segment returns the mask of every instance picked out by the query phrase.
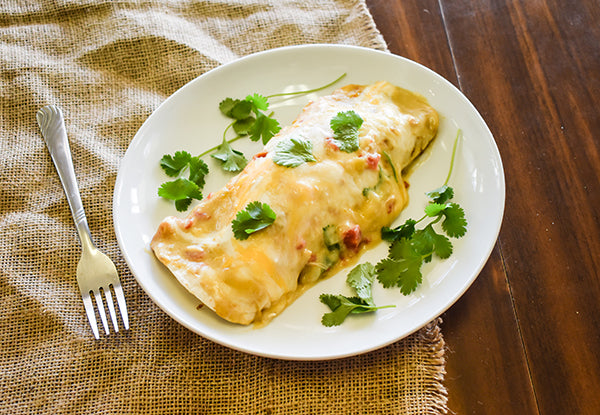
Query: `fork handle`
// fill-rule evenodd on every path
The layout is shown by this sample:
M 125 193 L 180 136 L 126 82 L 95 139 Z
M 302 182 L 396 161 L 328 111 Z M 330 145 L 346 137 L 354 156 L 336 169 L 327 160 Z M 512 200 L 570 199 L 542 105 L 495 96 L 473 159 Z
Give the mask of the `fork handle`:
M 41 108 L 36 115 L 37 121 L 52 159 L 56 168 L 66 196 L 77 230 L 80 241 L 84 250 L 89 250 L 94 248 L 77 183 L 67 136 L 62 112 L 59 107 L 52 105 Z

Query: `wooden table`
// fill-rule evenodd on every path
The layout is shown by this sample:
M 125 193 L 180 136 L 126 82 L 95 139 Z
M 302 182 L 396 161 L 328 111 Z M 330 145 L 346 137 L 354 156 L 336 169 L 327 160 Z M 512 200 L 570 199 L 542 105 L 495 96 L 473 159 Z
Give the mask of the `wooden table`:
M 391 51 L 425 65 L 454 83 L 475 105 L 491 129 L 503 159 L 507 187 L 505 216 L 499 239 L 485 268 L 467 293 L 444 314 L 442 326 L 448 350 L 446 383 L 451 411 L 460 414 L 600 414 L 600 0 L 366 0 L 370 10 Z

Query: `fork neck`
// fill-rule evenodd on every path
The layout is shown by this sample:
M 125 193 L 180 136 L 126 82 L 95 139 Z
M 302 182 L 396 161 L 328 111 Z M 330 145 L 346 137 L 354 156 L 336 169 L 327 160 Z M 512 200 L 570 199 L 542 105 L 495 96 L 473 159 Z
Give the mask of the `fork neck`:
M 88 252 L 94 251 L 96 248 L 93 242 L 87 221 L 83 209 L 78 210 L 80 211 L 73 212 L 73 216 L 76 226 L 78 234 L 82 247 L 83 251 Z

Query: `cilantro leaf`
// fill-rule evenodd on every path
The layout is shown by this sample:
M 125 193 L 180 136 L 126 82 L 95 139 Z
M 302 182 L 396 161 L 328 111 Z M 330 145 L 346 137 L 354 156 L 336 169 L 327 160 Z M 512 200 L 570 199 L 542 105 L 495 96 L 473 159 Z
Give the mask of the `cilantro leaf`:
M 342 133 L 344 129 L 353 129 L 356 133 L 363 123 L 363 119 L 353 110 L 351 110 L 344 112 L 338 112 L 336 116 L 331 119 L 330 124 L 331 128 L 335 131 L 342 131 Z
M 238 136 L 245 136 L 249 134 L 250 132 L 250 128 L 252 127 L 256 120 L 253 116 L 252 116 L 245 118 L 236 120 L 232 125 L 233 128 L 235 132 Z
M 430 225 L 423 230 L 428 234 L 428 237 L 432 239 L 435 254 L 442 259 L 445 259 L 451 256 L 453 249 L 452 243 L 450 241 L 446 236 L 436 233 L 431 225 Z
M 382 227 L 381 231 L 381 235 L 382 239 L 388 241 L 392 241 L 397 240 L 403 238 L 410 238 L 414 234 L 415 230 L 416 221 L 412 219 L 408 219 L 405 223 L 397 227 L 393 228 L 386 227 Z
M 244 210 L 238 212 L 235 219 L 232 222 L 232 229 L 234 233 L 234 237 L 239 240 L 246 240 L 251 234 L 270 226 L 275 221 L 276 215 L 269 205 L 256 201 L 248 204 Z
M 251 95 L 248 95 L 245 99 L 245 101 L 250 102 L 254 107 L 254 112 L 257 113 L 257 110 L 265 111 L 268 109 L 269 105 L 266 97 L 262 95 L 255 93 Z
M 173 177 L 179 175 L 180 171 L 186 167 L 190 162 L 192 158 L 191 154 L 185 151 L 177 151 L 173 156 L 169 155 L 164 155 L 160 161 L 160 165 L 168 176 Z
M 174 201 L 175 203 L 176 210 L 180 212 L 184 212 L 188 209 L 192 202 L 193 198 L 187 198 L 183 199 L 179 199 Z
M 185 211 L 190 205 L 193 199 L 202 200 L 202 189 L 205 184 L 205 177 L 208 172 L 208 165 L 198 157 L 193 157 L 190 153 L 183 151 L 177 151 L 173 156 L 169 155 L 165 155 L 161 158 L 160 165 L 168 176 L 173 177 L 180 176 L 175 180 L 166 182 L 161 185 L 158 190 L 158 196 L 175 201 L 175 206 L 178 211 Z
M 320 301 L 327 305 L 332 311 L 323 315 L 321 321 L 324 326 L 329 327 L 341 325 L 342 323 L 349 314 L 360 305 L 355 303 L 347 297 L 340 295 L 322 294 L 320 297 Z
M 434 239 L 432 235 L 424 230 L 417 230 L 411 239 L 408 241 L 416 253 L 426 262 L 430 262 L 434 251 Z M 400 256 L 404 253 L 400 254 Z
M 330 126 L 334 133 L 333 141 L 339 148 L 342 151 L 350 153 L 358 150 L 359 146 L 358 132 L 363 122 L 363 120 L 357 113 L 352 110 L 344 112 L 340 112 L 330 120 Z
M 175 180 L 163 183 L 158 190 L 158 196 L 175 201 L 176 209 L 179 211 L 186 211 L 193 199 L 202 200 L 202 194 L 198 185 L 188 179 L 183 178 L 179 178 Z
M 338 308 L 339 308 L 342 303 L 342 296 L 330 294 L 321 294 L 319 298 L 322 303 L 326 305 L 333 311 L 334 311 Z
M 262 113 L 258 113 L 255 121 L 248 130 L 249 138 L 253 141 L 257 141 L 261 139 L 263 144 L 267 144 L 270 139 L 277 133 L 282 129 L 278 121 Z
M 375 268 L 371 263 L 367 262 L 367 263 L 360 264 L 353 268 L 348 275 L 346 280 L 349 286 L 355 289 L 357 295 L 366 305 L 375 306 L 372 296 L 372 286 L 375 276 Z
M 233 106 L 229 114 L 229 117 L 238 120 L 242 120 L 247 118 L 251 116 L 252 111 L 254 110 L 254 106 L 251 102 L 244 100 L 240 100 Z
M 417 262 L 414 260 L 410 261 L 406 259 L 407 267 L 399 275 L 398 285 L 402 294 L 408 295 L 415 291 L 422 282 L 422 274 L 419 265 L 417 268 Z M 420 266 L 421 262 L 418 263 Z
M 453 188 L 447 185 L 444 185 L 432 191 L 426 193 L 427 196 L 431 198 L 433 203 L 443 204 L 454 197 L 454 193 Z
M 443 216 L 444 220 L 442 223 L 442 228 L 450 237 L 462 237 L 466 232 L 466 227 L 467 223 L 465 217 L 464 211 L 457 203 L 448 203 L 442 204 L 431 202 L 425 208 L 426 217 L 438 217 Z
M 241 120 L 250 117 L 255 108 L 254 104 L 250 101 L 230 98 L 226 98 L 219 103 L 219 109 L 222 114 L 226 116 L 235 120 Z
M 205 177 L 209 172 L 207 164 L 202 160 L 198 157 L 194 157 L 190 160 L 189 167 L 189 180 L 196 184 L 201 190 L 205 184 Z
M 436 254 L 443 259 L 448 258 L 451 254 L 453 249 L 450 241 L 447 237 L 436 232 L 431 223 L 423 229 L 416 231 L 411 241 L 415 250 L 423 256 L 425 262 L 430 262 L 432 258 L 432 254 Z
M 158 192 L 161 197 L 172 200 L 178 200 L 196 196 L 196 198 L 201 199 L 201 194 L 198 185 L 187 179 L 183 178 L 179 178 L 175 180 L 163 183 L 160 187 Z
M 442 212 L 445 218 L 442 224 L 442 228 L 449 236 L 457 238 L 463 236 L 466 232 L 467 221 L 466 220 L 464 211 L 458 204 L 454 203 L 450 203 L 447 208 Z
M 248 162 L 243 153 L 233 149 L 227 140 L 224 138 L 221 145 L 216 148 L 214 153 L 210 156 L 222 162 L 222 168 L 227 171 L 232 172 L 236 172 L 240 171 L 245 167 Z
M 397 270 L 397 261 L 388 257 L 379 261 L 376 265 L 376 270 L 377 280 L 382 284 L 384 288 L 391 288 L 397 286 L 398 276 L 399 274 Z
M 222 114 L 228 117 L 233 118 L 232 115 L 233 108 L 241 101 L 239 99 L 227 98 L 226 98 L 219 103 L 219 109 Z
M 161 158 L 160 163 L 161 166 L 167 175 L 171 177 L 182 176 L 186 171 L 186 169 L 189 170 L 189 179 L 201 188 L 204 186 L 204 178 L 207 173 L 208 175 L 208 166 L 198 157 L 194 157 L 189 153 L 185 151 L 177 151 L 173 156 L 169 155 L 165 155 Z
M 407 295 L 414 291 L 422 281 L 421 267 L 423 263 L 423 257 L 415 248 L 409 239 L 401 239 L 392 243 L 388 257 L 376 264 L 377 278 L 384 287 L 389 288 L 394 286 L 398 286 L 403 294 Z
M 288 140 L 280 141 L 276 146 L 273 161 L 277 164 L 286 167 L 296 167 L 305 162 L 314 162 L 316 160 L 312 153 L 312 142 L 307 140 L 292 138 Z
M 405 259 L 395 260 L 387 258 L 376 264 L 378 281 L 386 288 L 399 287 L 402 294 L 408 295 L 415 291 L 418 286 L 422 281 L 422 274 L 420 268 L 422 261 L 414 259 Z
M 368 262 L 363 264 L 358 265 L 351 270 L 347 277 L 346 282 L 355 292 L 356 296 L 349 297 L 342 295 L 323 294 L 319 297 L 321 302 L 328 306 L 332 312 L 324 314 L 321 321 L 323 325 L 328 327 L 340 325 L 346 318 L 350 314 L 355 314 L 371 312 L 383 308 L 394 307 L 393 305 L 383 306 L 379 307 L 375 305 L 372 295 L 372 286 L 375 276 L 375 267 Z
M 449 206 L 449 204 L 445 204 L 435 203 L 432 202 L 427 205 L 424 210 L 426 215 L 429 217 L 436 217 L 443 213 L 445 209 Z
M 348 297 L 341 295 L 321 294 L 320 301 L 329 307 L 332 311 L 323 315 L 321 321 L 324 326 L 329 327 L 341 325 L 349 314 L 359 314 L 374 311 L 380 308 L 388 307 L 390 306 L 379 307 L 366 304 L 363 300 L 358 297 Z

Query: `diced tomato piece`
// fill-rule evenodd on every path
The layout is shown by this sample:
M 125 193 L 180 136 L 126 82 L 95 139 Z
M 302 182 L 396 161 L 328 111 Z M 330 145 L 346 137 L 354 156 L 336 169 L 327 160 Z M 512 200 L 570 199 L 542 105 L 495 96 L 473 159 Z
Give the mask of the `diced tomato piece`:
M 297 243 L 296 245 L 296 249 L 300 250 L 305 248 L 306 246 L 306 240 L 305 242 L 304 238 L 300 238 Z
M 325 139 L 325 142 L 326 146 L 336 151 L 339 151 L 339 146 L 334 142 L 332 137 L 329 137 Z
M 387 212 L 389 215 L 394 210 L 396 203 L 396 201 L 394 197 L 393 199 L 391 199 L 386 202 L 386 206 Z
M 203 259 L 205 258 L 205 251 L 202 249 L 194 249 L 188 248 L 184 253 L 185 258 L 191 260 L 189 261 L 199 262 Z
M 359 225 L 357 224 L 348 229 L 343 232 L 343 241 L 345 246 L 350 249 L 357 250 L 362 240 L 362 233 Z
M 381 156 L 378 152 L 374 154 L 370 153 L 366 155 L 366 157 L 367 165 L 369 169 L 373 169 L 373 170 L 377 169 Z
M 210 218 L 210 215 L 204 212 L 203 212 L 196 210 L 189 217 L 185 219 L 183 226 L 184 229 L 188 229 L 192 227 L 196 222 L 202 220 L 206 220 Z

